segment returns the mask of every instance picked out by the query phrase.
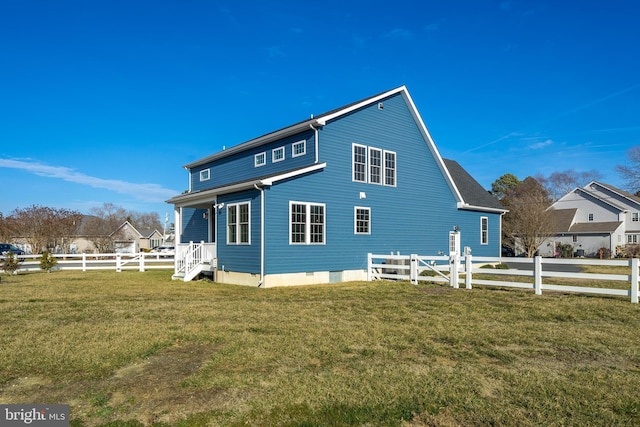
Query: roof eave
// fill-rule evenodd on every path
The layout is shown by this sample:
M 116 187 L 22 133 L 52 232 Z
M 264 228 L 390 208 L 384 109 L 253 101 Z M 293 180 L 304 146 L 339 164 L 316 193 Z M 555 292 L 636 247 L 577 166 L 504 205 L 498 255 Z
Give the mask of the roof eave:
M 472 205 L 462 202 L 458 202 L 457 205 L 458 209 L 466 210 L 479 211 L 504 214 L 510 211 L 506 210 L 508 209 L 503 209 L 487 207 L 478 206 Z

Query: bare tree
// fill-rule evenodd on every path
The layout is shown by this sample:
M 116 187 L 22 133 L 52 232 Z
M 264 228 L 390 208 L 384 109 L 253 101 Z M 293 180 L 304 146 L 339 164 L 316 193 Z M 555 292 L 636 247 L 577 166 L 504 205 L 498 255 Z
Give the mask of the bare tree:
M 616 171 L 624 178 L 627 189 L 633 193 L 640 191 L 640 146 L 633 146 L 626 151 L 628 161 L 626 165 L 620 165 L 616 166 Z
M 536 176 L 536 180 L 546 189 L 553 201 L 557 200 L 577 187 L 582 187 L 586 185 L 590 182 L 599 180 L 602 176 L 598 171 L 594 170 L 578 172 L 574 169 L 569 169 L 567 170 L 553 173 L 546 177 L 540 175 Z
M 84 232 L 92 242 L 99 253 L 109 253 L 114 251 L 114 242 L 112 234 L 127 218 L 129 213 L 124 209 L 111 203 L 104 203 L 102 206 L 91 208 L 90 212 L 92 215 L 86 218 L 85 223 Z
M 81 214 L 75 211 L 64 209 L 60 209 L 35 205 L 24 209 L 18 208 L 12 212 L 10 220 L 10 230 L 14 237 L 24 239 L 31 247 L 32 253 L 40 253 L 48 248 L 50 245 L 55 247 L 58 244 L 62 244 L 66 238 L 68 244 L 68 238 L 75 234 L 76 227 L 79 225 Z
M 547 209 L 551 203 L 547 190 L 533 177 L 528 177 L 506 195 L 501 201 L 509 211 L 504 217 L 503 226 L 503 232 L 511 242 L 517 242 L 524 250 L 528 257 L 533 257 L 541 244 L 556 230 L 553 213 Z

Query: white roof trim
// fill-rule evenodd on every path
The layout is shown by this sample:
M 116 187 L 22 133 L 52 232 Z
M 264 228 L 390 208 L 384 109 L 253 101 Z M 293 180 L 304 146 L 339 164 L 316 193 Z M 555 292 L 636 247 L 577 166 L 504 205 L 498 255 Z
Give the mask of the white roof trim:
M 467 204 L 463 202 L 458 202 L 457 204 L 457 208 L 459 209 L 476 211 L 489 212 L 499 213 L 503 214 L 509 212 L 509 210 L 507 209 L 502 209 L 486 207 L 476 206 Z
M 326 163 L 319 163 L 308 167 L 298 170 L 275 176 L 267 179 L 261 180 L 261 184 L 265 186 L 270 186 L 279 181 L 300 175 L 315 171 L 326 167 Z

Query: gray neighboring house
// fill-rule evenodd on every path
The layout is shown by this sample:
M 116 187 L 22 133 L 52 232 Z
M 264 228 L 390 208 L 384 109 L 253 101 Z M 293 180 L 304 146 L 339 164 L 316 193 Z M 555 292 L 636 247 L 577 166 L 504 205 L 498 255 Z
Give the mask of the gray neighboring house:
M 555 213 L 556 232 L 539 247 L 539 255 L 552 257 L 557 255 L 556 247 L 560 244 L 569 244 L 573 246 L 575 256 L 598 257 L 601 248 L 610 249 L 612 257 L 627 244 L 640 244 L 640 198 L 630 193 L 610 185 L 594 181 L 583 187 L 574 189 L 558 200 L 550 207 Z

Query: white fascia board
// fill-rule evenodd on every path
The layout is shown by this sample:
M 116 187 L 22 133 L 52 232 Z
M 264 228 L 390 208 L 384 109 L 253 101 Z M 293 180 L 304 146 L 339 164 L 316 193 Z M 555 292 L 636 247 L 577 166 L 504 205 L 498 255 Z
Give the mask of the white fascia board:
M 457 202 L 457 209 L 487 212 L 497 213 L 504 214 L 510 211 L 507 209 L 501 209 L 486 207 L 470 205 L 463 202 Z
M 313 165 L 309 167 L 286 173 L 281 175 L 274 176 L 267 179 L 260 180 L 260 184 L 264 186 L 270 186 L 279 181 L 297 176 L 318 170 L 326 167 L 326 163 L 319 163 Z
M 339 110 L 331 114 L 321 116 L 317 120 L 317 125 L 324 126 L 329 121 L 341 116 L 349 113 L 356 110 L 368 105 L 373 104 L 379 101 L 395 94 L 403 92 L 407 92 L 406 86 L 401 86 L 391 90 L 374 97 L 366 99 L 361 102 Z
M 166 201 L 166 203 L 173 204 L 179 207 L 185 207 L 192 206 L 212 201 L 215 196 L 248 189 L 260 184 L 261 180 L 254 180 L 232 185 L 205 190 L 193 193 L 189 193 L 176 196 Z
M 410 110 L 415 120 L 419 126 L 418 126 L 431 152 L 435 159 L 437 164 L 444 176 L 458 203 L 467 206 L 464 202 L 462 196 L 444 163 L 444 162 L 433 140 L 413 101 L 410 95 L 403 85 L 403 95 L 410 106 Z

